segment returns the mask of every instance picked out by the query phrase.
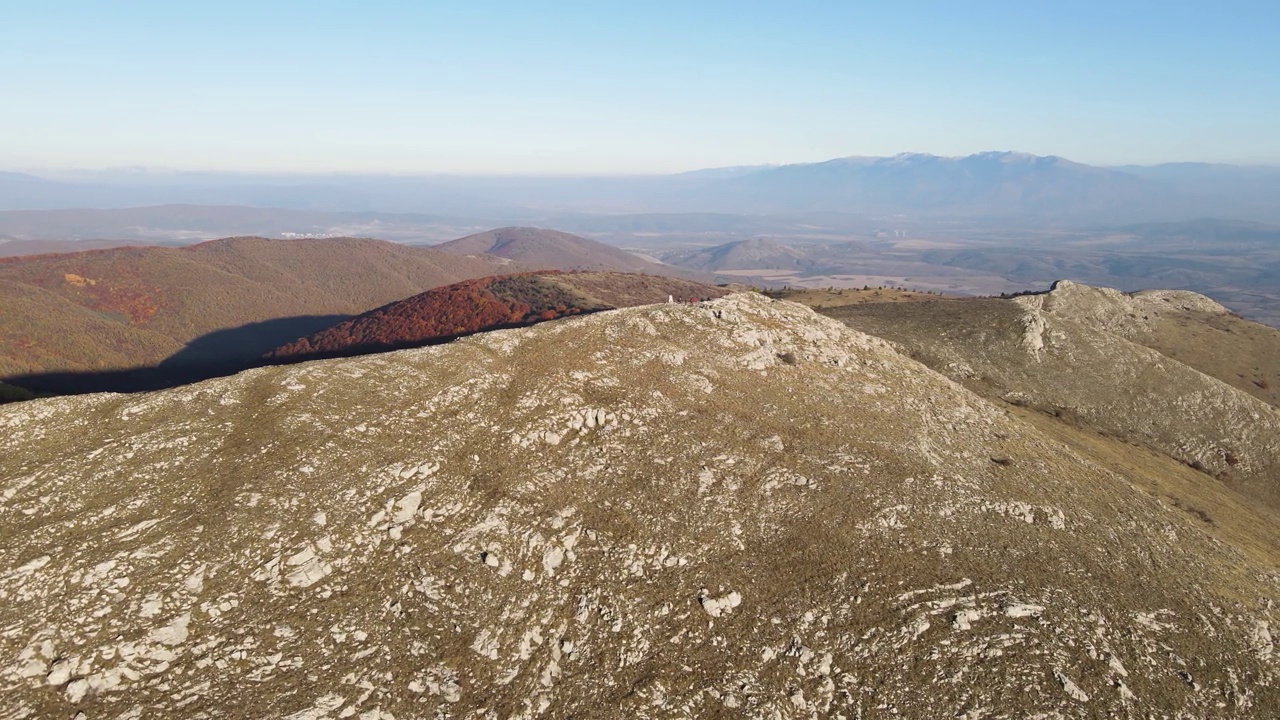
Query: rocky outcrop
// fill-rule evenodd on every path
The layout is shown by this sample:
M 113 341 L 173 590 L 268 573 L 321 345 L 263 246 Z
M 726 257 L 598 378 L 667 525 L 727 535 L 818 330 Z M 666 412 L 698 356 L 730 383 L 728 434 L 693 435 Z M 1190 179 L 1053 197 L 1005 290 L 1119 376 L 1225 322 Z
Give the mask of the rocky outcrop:
M 1225 315 L 1231 313 L 1227 308 L 1205 296 L 1194 292 L 1169 290 L 1146 290 L 1133 293 L 1126 293 L 1109 288 L 1094 287 L 1060 279 L 1053 284 L 1049 292 L 1016 297 L 1013 301 L 1031 311 L 1038 311 L 1084 324 L 1094 328 L 1127 336 L 1150 327 L 1162 314 L 1172 312 L 1186 312 Z

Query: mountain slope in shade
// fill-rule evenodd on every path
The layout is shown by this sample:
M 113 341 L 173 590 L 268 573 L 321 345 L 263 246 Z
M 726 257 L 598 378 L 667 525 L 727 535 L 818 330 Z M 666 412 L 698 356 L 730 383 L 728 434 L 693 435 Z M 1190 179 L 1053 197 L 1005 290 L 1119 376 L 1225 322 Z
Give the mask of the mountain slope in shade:
M 793 304 L 735 294 L 703 304 L 665 304 L 596 313 L 421 349 L 263 369 L 155 394 L 45 399 L 0 409 L 0 714 L 15 717 L 285 717 L 291 718 L 530 717 L 1273 717 L 1280 708 L 1275 517 L 1251 514 L 1221 487 L 1199 483 L 1223 503 L 1222 521 L 1213 526 L 1149 493 L 1123 465 L 1072 447 L 873 338 Z M 1182 482 L 1195 471 L 1173 464 L 1168 482 Z
M 0 403 L 29 400 L 35 398 L 34 394 L 25 389 L 3 383 L 0 383 Z
M 470 280 L 435 289 L 385 306 L 269 352 L 266 359 L 274 361 L 348 356 L 422 345 L 502 327 L 512 327 L 611 308 L 663 302 L 671 298 L 709 299 L 727 294 L 720 288 L 678 279 L 626 273 L 557 273 L 543 272 Z
M 253 359 L 281 343 L 332 324 L 334 315 L 350 316 L 438 285 L 521 267 L 497 258 L 463 257 L 426 248 L 414 248 L 381 241 L 357 239 L 273 240 L 258 238 L 233 238 L 182 248 L 136 247 L 66 254 L 0 259 L 0 349 L 0 379 L 35 373 L 91 371 L 134 368 L 160 363 L 204 336 L 256 324 L 259 336 L 279 323 L 282 336 L 253 337 L 253 342 L 239 343 L 229 336 L 220 342 L 196 344 L 184 359 L 191 365 L 235 363 Z M 318 318 L 320 323 L 307 326 L 306 318 Z
M 684 270 L 648 261 L 623 250 L 589 239 L 559 231 L 526 227 L 510 227 L 492 230 L 433 246 L 437 249 L 462 255 L 492 255 L 520 262 L 528 266 L 563 269 L 588 270 L 612 270 L 653 274 L 688 274 Z

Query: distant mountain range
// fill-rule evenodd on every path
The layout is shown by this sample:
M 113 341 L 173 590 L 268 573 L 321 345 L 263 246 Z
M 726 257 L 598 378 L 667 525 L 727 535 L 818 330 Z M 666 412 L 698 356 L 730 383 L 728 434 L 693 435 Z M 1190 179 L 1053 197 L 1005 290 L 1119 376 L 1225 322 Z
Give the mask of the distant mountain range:
M 824 162 L 767 168 L 730 178 L 705 189 L 699 198 L 710 205 L 749 207 L 768 212 L 842 210 L 869 213 L 916 213 L 967 217 L 1010 216 L 1041 220 L 1067 221 L 1086 216 L 1092 221 L 1122 217 L 1138 217 L 1173 205 L 1179 193 L 1158 183 L 1125 172 L 1088 166 L 1058 158 L 994 151 L 955 159 L 923 154 L 905 154 L 887 158 L 842 158 Z
M 240 205 L 326 211 L 437 214 L 482 218 L 489 224 L 527 220 L 531 214 L 554 212 L 627 213 L 717 212 L 746 213 L 835 212 L 918 218 L 981 218 L 1028 223 L 1083 224 L 1184 220 L 1204 216 L 1260 221 L 1280 221 L 1280 168 L 1182 163 L 1152 166 L 1093 167 L 1057 157 L 1007 152 L 984 152 L 959 158 L 910 153 L 889 157 L 849 157 L 814 163 L 711 169 L 670 175 L 601 177 L 327 176 L 202 173 L 86 173 L 59 180 L 18 173 L 0 173 L 0 209 L 112 208 L 173 203 Z

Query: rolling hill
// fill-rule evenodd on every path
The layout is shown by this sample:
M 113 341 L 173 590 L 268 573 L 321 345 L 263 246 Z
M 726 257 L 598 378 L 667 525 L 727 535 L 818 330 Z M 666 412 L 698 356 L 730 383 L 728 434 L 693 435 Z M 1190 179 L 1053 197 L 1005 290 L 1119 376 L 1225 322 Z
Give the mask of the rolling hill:
M 336 321 L 432 287 L 521 268 L 507 260 L 488 257 L 463 257 L 426 248 L 414 248 L 381 241 L 356 239 L 270 240 L 258 238 L 230 238 L 183 248 L 136 247 L 66 254 L 0 259 L 0 305 L 6 309 L 0 321 L 0 379 L 42 392 L 74 391 L 94 382 L 93 373 L 143 368 L 165 363 L 168 374 L 190 371 L 196 374 L 235 368 L 288 341 L 332 325 Z
M 510 275 L 466 281 L 439 288 L 384 306 L 272 351 L 265 358 L 271 361 L 293 361 L 326 357 L 343 357 L 420 346 L 497 328 L 521 326 L 558 318 L 620 307 L 666 302 L 671 297 L 683 301 L 693 297 L 708 299 L 727 294 L 722 288 L 672 278 L 624 273 L 542 273 Z
M 490 255 L 520 262 L 527 266 L 559 268 L 577 270 L 610 270 L 661 275 L 674 275 L 700 279 L 688 270 L 649 261 L 618 248 L 572 234 L 547 229 L 524 227 L 506 227 L 468 236 L 434 246 L 436 249 L 465 256 Z
M 252 370 L 158 393 L 41 399 L 0 408 L 0 712 L 5 717 L 209 717 L 354 718 L 469 717 L 628 718 L 1275 717 L 1280 709 L 1280 668 L 1276 661 L 1280 535 L 1274 504 L 1275 407 L 1129 339 L 1118 326 L 1215 309 L 1187 293 L 1121 297 L 1061 285 L 1050 294 L 1014 300 L 896 303 L 896 316 L 860 304 L 840 323 L 802 306 L 744 292 L 698 304 L 661 304 L 605 311 L 408 350 Z M 1240 460 L 1225 479 L 1209 461 L 1225 446 Z M 849 326 L 874 323 L 893 343 Z
M 747 273 L 753 271 L 775 271 L 799 273 L 803 275 L 844 274 L 866 270 L 879 252 L 868 243 L 859 241 L 791 245 L 769 238 L 755 238 L 721 244 L 710 248 L 664 254 L 667 261 L 678 266 L 710 273 Z

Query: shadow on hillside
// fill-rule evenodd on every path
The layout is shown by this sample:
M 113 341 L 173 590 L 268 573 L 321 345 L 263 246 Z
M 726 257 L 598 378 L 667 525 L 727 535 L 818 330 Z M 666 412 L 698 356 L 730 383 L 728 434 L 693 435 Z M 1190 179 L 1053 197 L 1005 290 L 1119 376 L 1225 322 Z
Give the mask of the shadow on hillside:
M 521 322 L 494 324 L 466 332 L 437 336 L 427 339 L 402 342 L 371 342 L 351 345 L 335 350 L 318 350 L 281 357 L 268 358 L 259 365 L 287 365 L 318 360 L 352 357 L 446 344 L 465 337 L 500 330 L 527 327 L 545 322 L 586 315 L 608 310 L 617 309 L 611 306 L 603 306 L 594 308 L 578 309 L 574 312 L 555 317 Z
M 334 315 L 284 318 L 213 332 L 195 339 L 181 350 L 155 366 L 132 369 L 95 372 L 56 372 L 4 377 L 0 381 L 42 397 L 103 392 L 131 393 L 165 389 L 232 374 L 255 367 L 295 364 L 315 360 L 358 356 L 448 343 L 461 338 L 495 330 L 525 327 L 550 320 L 494 325 L 467 332 L 404 343 L 369 343 L 354 345 L 334 351 L 319 351 L 279 358 L 263 358 L 270 351 L 343 322 L 352 316 Z M 580 311 L 564 317 L 590 314 L 612 308 L 603 307 Z M 26 398 L 14 397 L 10 401 Z
M 261 357 L 281 346 L 331 327 L 352 317 L 348 315 L 317 315 L 280 318 L 213 332 L 194 339 L 179 351 L 160 363 L 158 369 L 210 366 L 249 366 L 261 364 Z
M 40 395 L 59 395 L 101 392 L 137 392 L 163 389 L 228 375 L 247 369 L 268 364 L 262 360 L 262 356 L 278 347 L 332 326 L 351 317 L 346 315 L 324 315 L 280 318 L 212 332 L 193 340 L 180 350 L 156 366 L 131 369 L 94 372 L 50 372 L 0 378 L 4 382 Z

